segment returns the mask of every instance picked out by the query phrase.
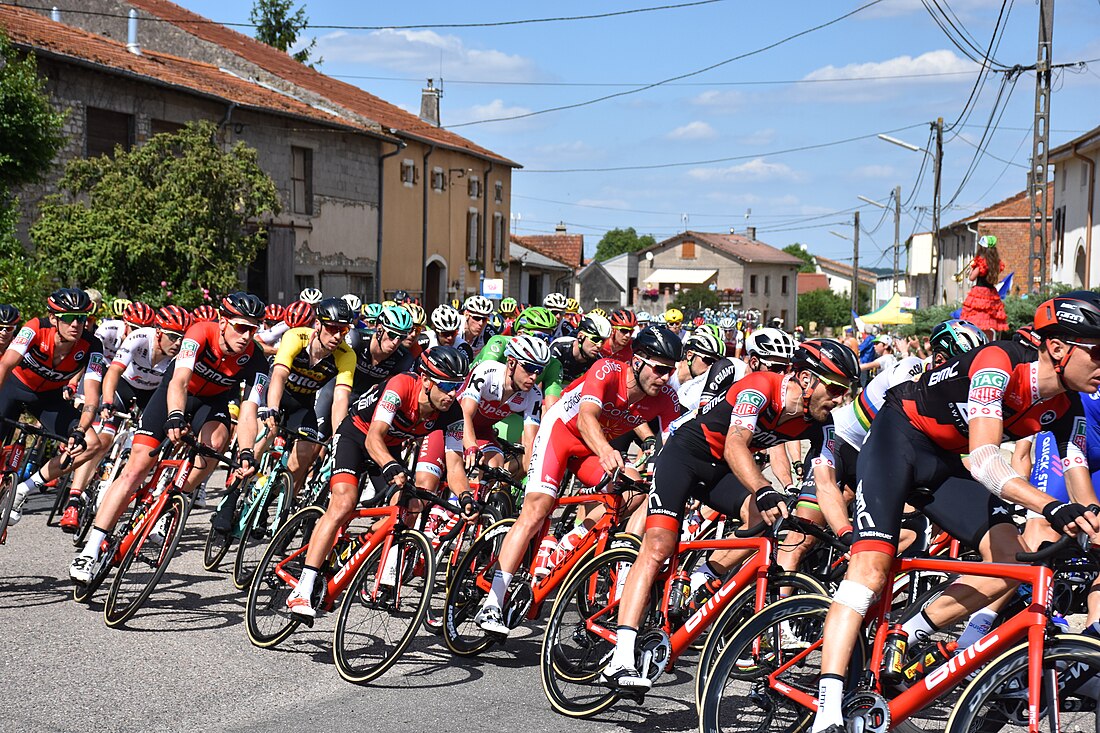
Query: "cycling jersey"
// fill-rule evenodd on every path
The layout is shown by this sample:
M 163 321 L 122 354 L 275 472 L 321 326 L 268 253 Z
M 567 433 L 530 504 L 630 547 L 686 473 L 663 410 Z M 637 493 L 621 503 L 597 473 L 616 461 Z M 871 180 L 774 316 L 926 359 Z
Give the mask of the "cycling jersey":
M 188 394 L 201 398 L 219 396 L 237 388 L 242 381 L 246 384 L 247 399 L 259 405 L 265 404 L 264 395 L 268 382 L 268 364 L 261 351 L 252 341 L 248 342 L 243 351 L 238 354 L 224 353 L 221 348 L 220 327 L 219 323 L 203 322 L 191 326 L 186 333 L 173 368 L 186 368 L 193 371 L 188 383 Z
M 561 395 L 563 389 L 562 368 L 561 362 L 557 359 L 552 357 L 543 370 L 536 382 L 545 397 L 557 397 Z M 472 368 L 486 361 L 492 361 L 502 363 L 506 361 L 505 350 L 512 337 L 500 335 L 491 338 L 472 361 Z
M 309 345 L 314 332 L 313 328 L 303 327 L 289 330 L 284 334 L 273 364 L 285 366 L 289 371 L 286 386 L 287 393 L 295 397 L 300 402 L 312 404 L 312 399 L 320 388 L 335 378 L 336 385 L 352 386 L 356 364 L 356 357 L 350 346 L 341 340 L 334 351 L 315 362 L 311 359 Z
M 148 391 L 156 389 L 161 383 L 173 357 L 165 356 L 158 362 L 154 364 L 152 358 L 156 351 L 157 339 L 156 328 L 146 327 L 131 332 L 123 341 L 114 357 L 111 366 L 116 366 L 122 369 L 122 379 L 137 390 Z
M 99 339 L 86 331 L 78 337 L 70 350 L 58 363 L 54 365 L 54 351 L 56 339 L 56 329 L 47 318 L 37 318 L 29 321 L 21 328 L 7 349 L 22 355 L 22 360 L 11 370 L 11 374 L 33 393 L 62 389 L 71 379 L 84 370 L 84 380 L 101 381 L 105 370 L 105 363 Z
M 595 359 L 591 361 L 583 361 L 574 355 L 574 345 L 578 340 L 573 337 L 562 337 L 552 342 L 550 348 L 551 355 L 562 364 L 562 380 L 564 384 L 569 384 L 582 377 L 595 364 Z M 597 355 L 597 359 L 602 358 Z
M 1100 392 L 1089 394 L 1082 394 L 1081 399 L 1083 411 L 1086 419 L 1086 437 L 1087 459 L 1090 471 L 1097 471 L 1100 467 Z
M 419 397 L 423 389 L 423 376 L 410 374 L 398 374 L 390 379 L 383 387 L 370 390 L 362 396 L 349 411 L 348 418 L 362 434 L 366 435 L 372 422 L 378 420 L 388 425 L 389 430 L 384 438 L 386 445 L 393 447 L 401 445 L 404 440 L 422 437 L 435 430 L 462 419 L 461 411 L 456 401 L 446 413 L 433 413 L 426 417 L 419 414 Z
M 467 345 L 471 354 L 475 354 L 479 352 L 488 341 L 494 336 L 488 324 L 485 325 L 477 337 L 470 337 L 465 327 L 465 321 L 459 331 L 459 338 L 463 344 Z
M 271 347 L 279 344 L 282 337 L 290 328 L 288 324 L 284 321 L 278 321 L 270 329 L 261 329 L 256 333 L 255 338 L 266 346 Z
M 626 346 L 616 351 L 612 351 L 611 339 L 607 339 L 601 347 L 600 352 L 601 357 L 610 358 L 625 362 L 630 363 L 633 358 L 632 344 L 628 342 Z
M 370 331 L 353 330 L 348 333 L 347 341 L 357 359 L 352 389 L 354 395 L 360 395 L 366 392 L 372 387 L 383 383 L 392 376 L 411 371 L 414 366 L 414 358 L 405 347 L 399 345 L 394 352 L 377 364 L 373 363 L 370 346 L 374 333 Z
M 703 387 L 698 399 L 698 407 L 702 408 L 716 397 L 724 396 L 731 386 L 749 373 L 748 365 L 742 360 L 732 357 L 725 357 L 715 362 L 707 372 Z
M 95 330 L 95 336 L 100 339 L 103 349 L 103 354 L 107 363 L 113 359 L 127 335 L 127 325 L 124 321 L 116 319 L 102 321 Z
M 463 390 L 459 395 L 458 400 L 473 399 L 477 404 L 477 411 L 472 419 L 475 429 L 487 428 L 514 413 L 522 414 L 524 424 L 540 424 L 543 394 L 537 385 L 527 392 L 514 392 L 507 400 L 503 399 L 503 393 L 508 382 L 507 367 L 502 363 L 489 361 L 478 365 L 470 374 Z

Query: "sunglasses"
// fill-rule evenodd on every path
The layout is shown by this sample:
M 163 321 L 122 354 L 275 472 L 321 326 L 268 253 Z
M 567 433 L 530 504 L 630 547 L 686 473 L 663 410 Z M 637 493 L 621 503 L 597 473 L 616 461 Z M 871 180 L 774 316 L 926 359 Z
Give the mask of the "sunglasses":
M 642 363 L 649 367 L 657 377 L 661 377 L 670 376 L 675 369 L 675 366 L 666 365 L 645 359 L 640 359 Z
M 61 322 L 71 326 L 74 323 L 84 324 L 88 318 L 87 314 L 71 313 L 63 313 L 59 314 L 56 314 L 56 318 Z
M 450 330 L 446 331 L 437 331 L 437 337 L 450 338 L 457 336 L 457 330 Z
M 1085 350 L 1093 361 L 1100 362 L 1100 344 L 1093 344 L 1068 340 L 1064 340 L 1064 343 L 1080 349 Z
M 452 394 L 458 390 L 461 386 L 463 382 L 452 382 L 436 381 L 435 384 L 438 389 L 447 394 Z
M 522 367 L 524 371 L 533 376 L 539 376 L 544 370 L 544 365 L 526 363 L 521 361 L 517 363 Z
M 488 320 L 487 316 L 469 314 L 467 317 L 471 320 L 484 323 Z
M 408 334 L 403 334 L 391 331 L 387 329 L 382 329 L 382 333 L 391 341 L 400 341 L 406 338 Z
M 342 336 L 350 331 L 350 325 L 344 324 L 332 324 L 322 323 L 321 325 L 322 329 L 331 334 L 337 334 Z
M 817 376 L 816 379 L 824 385 L 827 393 L 831 397 L 839 397 L 843 396 L 851 391 L 852 385 L 830 380 L 823 377 Z
M 228 321 L 229 325 L 239 334 L 251 334 L 256 332 L 259 328 L 258 324 L 244 321 Z
M 162 334 L 172 343 L 176 343 L 184 338 L 184 334 L 176 332 L 166 331 L 162 331 Z
M 15 330 L 15 326 L 10 326 L 6 325 L 4 326 L 0 326 L 0 333 L 13 333 Z
M 787 372 L 789 364 L 782 362 L 771 362 L 760 359 L 759 362 L 762 367 L 767 371 L 779 373 Z
M 628 334 L 632 334 L 634 329 L 631 327 L 614 327 L 614 331 L 615 330 L 621 333 Z
M 718 361 L 716 357 L 699 354 L 696 354 L 695 357 L 707 366 L 711 366 Z
M 586 337 L 590 341 L 596 344 L 602 344 L 605 340 L 604 338 L 585 332 L 580 332 L 580 334 Z

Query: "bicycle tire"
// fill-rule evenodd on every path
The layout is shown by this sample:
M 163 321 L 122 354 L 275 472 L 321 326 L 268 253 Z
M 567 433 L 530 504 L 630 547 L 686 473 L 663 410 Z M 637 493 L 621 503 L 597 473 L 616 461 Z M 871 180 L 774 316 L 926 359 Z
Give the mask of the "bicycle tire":
M 11 471 L 5 471 L 0 479 L 0 538 L 4 538 L 10 521 L 10 515 L 14 504 L 17 482 L 15 473 Z
M 232 546 L 233 540 L 232 532 L 225 533 L 216 531 L 212 524 L 207 532 L 204 544 L 203 567 L 208 572 L 216 571 Z
M 263 550 L 289 516 L 290 505 L 293 495 L 294 483 L 292 475 L 285 469 L 277 468 L 270 478 L 264 490 L 261 501 L 250 506 L 238 545 L 233 568 L 233 583 L 238 590 L 248 590 L 259 562 L 263 556 Z M 269 518 L 266 526 L 262 526 L 265 517 Z M 271 511 L 278 511 L 274 517 L 270 517 Z
M 446 591 L 461 559 L 469 549 L 473 542 L 501 519 L 492 506 L 485 506 L 474 523 L 466 523 L 460 532 L 448 541 L 442 543 L 434 550 L 437 577 L 442 574 L 442 583 L 437 582 L 424 621 L 424 628 L 434 635 L 442 634 L 443 619 L 445 607 Z
M 557 594 L 542 640 L 540 656 L 540 676 L 545 696 L 556 712 L 574 718 L 587 718 L 606 710 L 620 698 L 619 694 L 600 686 L 597 679 L 615 646 L 586 630 L 585 620 L 591 617 L 595 609 L 606 607 L 614 599 L 620 562 L 635 562 L 638 553 L 635 549 L 623 547 L 609 550 L 577 567 Z M 609 614 L 599 618 L 603 626 L 614 626 L 613 616 Z
M 510 518 L 516 516 L 513 502 L 509 492 L 502 489 L 494 489 L 488 493 L 485 500 L 485 504 L 495 510 L 501 519 Z
M 307 507 L 291 517 L 274 536 L 258 566 L 248 592 L 245 617 L 247 634 L 253 645 L 263 648 L 273 648 L 290 636 L 300 623 L 286 608 L 286 601 L 292 589 L 275 574 L 275 565 L 285 559 L 293 543 L 292 552 L 301 549 L 307 543 L 316 523 L 323 515 L 323 510 L 318 507 Z M 299 578 L 305 559 L 305 553 L 301 552 L 287 568 L 290 573 Z M 326 583 L 325 575 L 319 573 L 317 582 Z
M 496 639 L 482 631 L 473 623 L 473 618 L 486 594 L 475 582 L 481 572 L 495 563 L 503 539 L 516 520 L 509 518 L 495 524 L 473 543 L 462 559 L 448 586 L 444 608 L 443 637 L 448 648 L 458 656 L 475 656 L 496 643 Z
M 1026 641 L 1004 653 L 983 668 L 966 688 L 954 707 L 946 727 L 947 733 L 990 733 L 994 731 L 1027 730 L 1028 724 L 1027 690 L 1028 646 Z M 1100 670 L 1100 641 L 1068 633 L 1046 641 L 1043 654 L 1044 668 L 1051 664 L 1071 672 L 1079 679 L 1083 674 L 1096 688 Z M 1062 730 L 1098 730 L 1096 692 L 1091 690 L 1088 696 L 1090 710 L 1066 710 L 1068 703 L 1061 704 Z M 1046 705 L 1040 711 L 1040 721 L 1046 721 Z M 1066 719 L 1070 715 L 1083 717 L 1070 724 Z M 1072 682 L 1060 674 L 1058 679 Z M 1079 665 L 1084 665 L 1088 670 L 1081 670 Z M 1018 723 L 1021 727 L 1011 727 Z
M 64 510 L 69 498 L 69 490 L 72 480 L 72 474 L 68 473 L 58 477 L 56 489 L 56 494 L 46 521 L 46 526 L 59 526 L 60 522 L 60 517 Z
M 149 597 L 166 571 L 176 552 L 190 509 L 190 502 L 181 494 L 174 494 L 166 501 L 160 514 L 149 519 L 146 529 L 130 547 L 121 560 L 110 589 L 103 611 L 106 624 L 112 628 L 123 624 L 135 615 Z M 163 541 L 158 546 L 156 542 L 150 540 L 150 534 L 164 521 Z M 131 570 L 139 570 L 135 565 L 139 559 L 145 564 L 151 565 L 152 570 L 146 578 Z M 139 554 L 148 549 L 151 555 L 144 557 Z
M 368 555 L 349 585 L 339 609 L 333 640 L 333 658 L 340 676 L 347 681 L 362 685 L 377 678 L 393 666 L 411 642 L 426 616 L 435 580 L 436 565 L 430 542 L 421 532 L 407 528 L 395 536 L 387 557 L 383 558 L 385 547 L 382 543 Z M 386 576 L 385 566 L 395 551 L 394 585 L 380 585 L 379 575 Z M 385 631 L 381 626 L 389 626 L 386 621 L 392 621 L 392 634 Z M 388 602 L 392 595 L 393 605 Z M 367 618 L 376 619 L 374 624 Z

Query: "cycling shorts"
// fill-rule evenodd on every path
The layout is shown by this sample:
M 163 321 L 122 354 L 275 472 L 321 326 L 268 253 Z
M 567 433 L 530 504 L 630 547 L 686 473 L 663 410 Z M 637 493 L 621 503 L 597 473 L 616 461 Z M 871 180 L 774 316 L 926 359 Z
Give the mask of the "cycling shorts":
M 901 410 L 888 403 L 879 412 L 858 459 L 855 507 L 853 552 L 874 551 L 895 555 L 905 503 L 909 502 L 950 535 L 975 551 L 993 524 L 1012 523 L 1012 508 L 971 477 L 960 456 L 938 447 L 930 438 L 913 426 Z
M 846 487 L 854 487 L 857 482 L 856 470 L 858 458 L 860 452 L 839 436 L 835 436 L 835 445 L 833 451 L 833 457 L 835 473 L 837 484 L 842 490 Z M 813 459 L 819 456 L 819 452 L 812 455 L 807 455 L 804 462 L 804 474 L 798 497 L 799 504 L 805 503 L 817 506 L 817 487 L 813 467 Z
M 583 441 L 569 430 L 565 423 L 555 420 L 541 425 L 533 441 L 526 493 L 545 494 L 557 498 L 566 470 L 571 471 L 582 485 L 590 487 L 596 485 L 606 475 L 597 458 Z
M 657 457 L 649 496 L 646 528 L 658 527 L 679 533 L 688 500 L 695 499 L 729 517 L 737 518 L 751 493 L 732 473 L 725 461 L 716 461 L 709 453 L 702 458 L 688 451 L 674 433 Z
M 330 488 L 339 483 L 353 483 L 361 486 L 360 477 L 365 474 L 374 486 L 376 493 L 380 494 L 387 488 L 387 484 L 381 473 L 381 467 L 370 457 L 366 447 L 366 435 L 356 427 L 350 418 L 345 420 L 337 430 L 332 439 L 333 463 L 333 471 L 330 481 Z M 401 446 L 388 446 L 390 454 L 394 460 L 401 461 Z
M 484 427 L 475 427 L 475 434 L 474 438 L 478 448 L 485 453 L 492 453 L 503 454 L 497 441 L 497 434 L 492 426 Z M 463 423 L 459 422 L 451 426 L 446 430 L 445 443 L 445 451 L 464 453 L 463 439 Z
M 314 432 L 318 434 L 321 439 L 328 439 L 331 435 L 329 424 L 332 420 L 321 421 L 320 417 L 316 412 L 313 404 L 304 404 L 295 396 L 285 392 L 279 405 L 285 427 L 288 432 L 293 434 L 303 430 L 307 433 Z
M 166 437 L 167 433 L 165 426 L 168 417 L 167 394 L 170 381 L 166 379 L 154 392 L 145 408 L 135 433 L 134 444 L 156 449 Z M 229 409 L 229 402 L 234 396 L 235 390 L 228 390 L 216 395 L 201 397 L 188 394 L 184 410 L 185 414 L 189 419 L 192 434 L 197 435 L 205 423 L 219 423 L 231 431 L 232 425 Z
M 443 429 L 433 431 L 422 438 L 415 469 L 416 473 L 425 472 L 431 474 L 441 479 L 446 470 L 445 457 L 445 446 L 446 440 Z
M 18 420 L 24 411 L 34 416 L 46 430 L 57 435 L 66 437 L 79 420 L 80 412 L 72 403 L 64 399 L 63 388 L 40 392 L 34 392 L 15 377 L 10 375 L 0 389 L 0 418 Z M 11 431 L 11 426 L 5 423 L 0 423 L 0 435 L 8 435 Z
M 112 405 L 115 411 L 129 412 L 134 404 L 142 411 L 146 408 L 156 390 L 142 390 L 136 389 L 124 379 L 120 379 L 116 385 L 114 399 Z M 107 420 L 97 419 L 93 426 L 96 432 L 106 432 L 111 434 L 115 433 L 123 418 L 113 415 Z

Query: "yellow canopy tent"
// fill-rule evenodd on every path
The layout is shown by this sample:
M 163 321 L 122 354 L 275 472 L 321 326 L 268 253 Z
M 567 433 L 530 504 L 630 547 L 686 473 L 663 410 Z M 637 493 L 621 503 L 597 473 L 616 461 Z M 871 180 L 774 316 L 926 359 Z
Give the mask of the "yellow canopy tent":
M 861 320 L 867 324 L 888 324 L 892 325 L 912 323 L 912 313 L 902 312 L 901 305 L 901 297 L 898 293 L 894 293 L 892 297 L 879 308 L 866 315 L 861 316 Z

